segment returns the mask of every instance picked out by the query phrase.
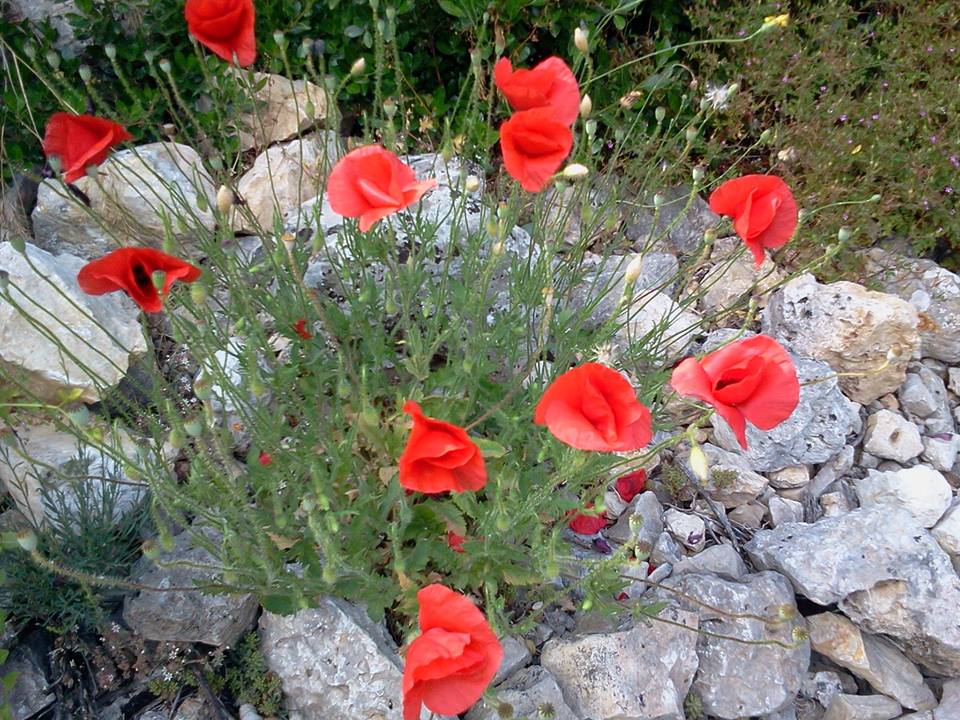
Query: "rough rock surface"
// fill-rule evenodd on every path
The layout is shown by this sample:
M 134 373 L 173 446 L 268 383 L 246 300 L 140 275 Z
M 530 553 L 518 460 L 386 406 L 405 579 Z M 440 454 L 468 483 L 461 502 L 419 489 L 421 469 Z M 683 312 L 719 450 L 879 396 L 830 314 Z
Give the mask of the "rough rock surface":
M 923 445 L 919 431 L 915 425 L 899 414 L 886 409 L 882 409 L 870 415 L 867 419 L 863 450 L 877 457 L 892 460 L 902 464 L 918 456 L 923 450 Z
M 694 555 L 681 560 L 674 565 L 672 574 L 673 578 L 688 573 L 711 573 L 728 580 L 739 580 L 745 576 L 748 571 L 741 557 L 731 545 L 722 544 L 709 547 Z
M 554 677 L 543 666 L 535 666 L 521 670 L 507 681 L 493 689 L 497 702 L 511 706 L 514 718 L 541 718 L 540 708 L 552 707 L 554 720 L 580 720 L 566 703 Z M 498 712 L 496 707 L 490 707 L 486 702 L 481 702 L 466 713 L 466 720 L 500 720 L 502 716 Z
M 763 314 L 763 332 L 776 338 L 800 355 L 824 360 L 838 373 L 867 373 L 862 375 L 840 378 L 840 385 L 849 398 L 865 404 L 897 389 L 904 380 L 909 359 L 919 347 L 918 317 L 912 306 L 895 296 L 868 290 L 859 285 L 844 281 L 822 286 L 808 273 L 791 281 L 772 296 Z M 880 370 L 888 360 L 888 353 L 894 350 L 888 364 Z
M 744 247 L 742 241 L 735 237 L 716 240 L 710 259 L 713 266 L 700 282 L 700 287 L 703 292 L 703 296 L 700 301 L 701 308 L 705 314 L 712 314 L 730 307 L 747 292 L 764 297 L 768 290 L 783 279 L 783 274 L 767 256 L 758 270 L 750 253 L 741 251 Z
M 258 226 L 268 233 L 273 229 L 275 212 L 282 221 L 287 212 L 297 213 L 303 203 L 320 195 L 328 173 L 342 153 L 338 138 L 334 133 L 318 132 L 305 137 L 271 147 L 257 156 L 250 168 L 237 182 L 237 193 L 246 204 L 235 209 L 233 222 L 235 231 L 256 234 Z
M 814 524 L 795 524 L 758 532 L 745 547 L 757 567 L 776 570 L 788 577 L 799 593 L 821 605 L 839 604 L 839 608 L 862 629 L 873 634 L 887 634 L 913 660 L 949 677 L 960 675 L 960 617 L 955 611 L 960 605 L 960 580 L 946 553 L 907 510 L 885 505 L 853 511 L 838 517 L 823 519 Z
M 783 615 L 794 619 L 777 625 L 746 618 L 731 618 L 680 597 L 678 601 L 685 609 L 699 613 L 701 628 L 708 632 L 749 641 L 775 640 L 792 647 L 762 644 L 745 644 L 706 635 L 699 635 L 697 647 L 699 666 L 691 690 L 701 700 L 706 715 L 729 720 L 772 713 L 785 709 L 792 704 L 805 677 L 810 661 L 810 647 L 807 641 L 796 642 L 795 631 L 805 628 L 805 622 L 797 612 L 793 590 L 786 578 L 775 572 L 761 572 L 734 582 L 709 575 L 685 575 L 667 580 L 665 584 L 706 604 L 729 613 L 743 613 L 775 618 L 782 607 L 786 609 Z
M 859 426 L 859 407 L 844 396 L 831 369 L 826 363 L 811 359 L 793 357 L 801 386 L 798 406 L 787 420 L 769 431 L 760 431 L 748 423 L 746 431 L 748 449 L 743 451 L 726 422 L 715 413 L 711 418 L 718 444 L 728 450 L 742 454 L 751 468 L 759 472 L 775 471 L 793 465 L 825 462 L 839 453 L 844 446 L 847 435 Z M 806 385 L 802 383 L 821 378 L 829 379 Z
M 554 675 L 567 703 L 578 717 L 596 720 L 684 720 L 683 703 L 697 668 L 696 644 L 698 623 L 696 614 L 674 609 L 664 609 L 660 615 L 691 629 L 654 622 L 617 632 L 551 640 L 543 647 L 540 664 Z
M 8 707 L 12 714 L 13 720 L 26 720 L 27 718 L 38 717 L 43 709 L 52 704 L 56 699 L 56 695 L 48 689 L 49 684 L 43 672 L 29 651 L 22 646 L 13 649 L 4 663 L 0 664 L 0 678 L 6 677 L 8 673 L 15 674 L 12 687 L 6 688 L 0 696 L 3 701 L 0 708 Z
M 943 549 L 954 558 L 960 558 L 960 500 L 957 500 L 933 528 L 930 532 Z
M 260 618 L 261 648 L 269 668 L 281 678 L 291 720 L 312 720 L 316 718 L 381 718 L 385 720 L 400 720 L 402 714 L 401 663 L 383 625 L 374 624 L 361 607 L 330 597 L 324 597 L 317 608 L 306 609 L 288 617 L 266 612 Z M 421 717 L 430 717 L 426 710 Z
M 936 698 L 913 663 L 891 643 L 880 637 L 863 633 L 848 619 L 836 613 L 821 613 L 807 618 L 812 649 L 868 682 L 875 691 L 892 697 L 905 707 L 917 710 L 933 709 L 937 704 Z
M 854 695 L 842 694 L 835 697 L 828 708 L 823 720 L 892 720 L 898 716 L 902 709 L 896 701 L 882 695 Z
M 501 645 L 503 652 L 503 659 L 490 685 L 497 685 L 503 682 L 509 677 L 529 664 L 532 658 L 529 648 L 523 641 L 513 636 L 501 637 Z
M 216 646 L 232 646 L 252 624 L 258 608 L 257 600 L 250 594 L 207 594 L 197 590 L 158 592 L 143 591 L 124 600 L 123 619 L 135 632 L 153 641 L 198 642 Z M 219 543 L 219 534 L 210 528 L 200 529 L 195 527 L 174 537 L 172 550 L 161 553 L 154 562 L 144 557 L 135 565 L 132 574 L 133 581 L 150 587 L 169 588 L 186 588 L 212 581 L 219 576 L 215 559 L 200 542 L 201 533 L 207 543 Z
M 659 193 L 664 201 L 654 222 L 654 213 L 649 209 L 653 204 L 652 196 L 645 201 L 641 209 L 634 200 L 624 213 L 631 217 L 625 234 L 637 251 L 659 250 L 679 255 L 694 253 L 703 241 L 704 232 L 717 224 L 720 218 L 711 211 L 706 201 L 697 194 L 691 194 L 690 187 L 678 186 L 662 189 Z
M 623 513 L 615 525 L 606 531 L 605 535 L 613 541 L 624 543 L 631 537 L 631 521 L 634 525 L 638 551 L 649 553 L 657 541 L 664 528 L 662 516 L 663 508 L 653 491 L 647 491 L 638 495 L 633 504 L 632 510 Z
M 62 401 L 61 392 L 79 391 L 81 400 L 92 403 L 100 400 L 104 392 L 122 379 L 131 362 L 146 353 L 147 347 L 138 319 L 139 315 L 133 303 L 121 293 L 93 296 L 83 293 L 76 282 L 76 274 L 84 264 L 81 259 L 68 255 L 54 256 L 31 245 L 26 245 L 26 257 L 18 252 L 7 242 L 0 245 L 0 274 L 5 274 L 10 301 L 0 297 L 0 363 L 5 374 L 12 375 L 31 392 L 48 401 L 58 403 Z M 15 304 L 44 327 L 40 330 L 16 309 Z
M 58 181 L 46 181 L 41 184 L 32 217 L 36 241 L 39 246 L 54 253 L 72 253 L 87 259 L 101 255 L 122 245 L 160 245 L 168 222 L 175 237 L 187 243 L 195 237 L 197 228 L 212 230 L 216 224 L 212 208 L 216 191 L 198 153 L 187 145 L 159 142 L 116 152 L 97 168 L 97 180 L 87 177 L 80 178 L 75 184 L 90 200 L 89 209 Z M 185 225 L 177 221 L 178 216 L 187 218 Z
M 734 508 L 749 503 L 761 495 L 767 488 L 768 480 L 763 476 L 753 471 L 745 458 L 738 454 L 731 452 L 706 442 L 701 447 L 708 460 L 709 476 L 702 489 L 709 498 L 722 504 L 727 508 Z
M 327 100 L 324 88 L 305 80 L 291 80 L 283 76 L 265 73 L 253 73 L 252 84 L 256 89 L 253 96 L 257 106 L 253 113 L 237 119 L 241 151 L 286 141 L 316 125 L 326 117 Z
M 19 509 L 35 525 L 43 525 L 53 514 L 48 502 L 54 503 L 58 511 L 71 512 L 77 505 L 79 495 L 89 502 L 98 499 L 105 505 L 111 502 L 115 519 L 136 506 L 146 497 L 147 487 L 133 482 L 125 476 L 121 462 L 85 444 L 79 450 L 76 436 L 49 425 L 23 422 L 14 428 L 15 432 L 6 437 L 0 431 L 0 437 L 6 442 L 0 442 L 0 485 L 4 486 Z M 126 433 L 118 430 L 116 434 L 105 433 L 104 444 L 115 443 L 118 451 L 127 456 L 136 452 L 136 444 Z
M 900 507 L 910 512 L 922 527 L 931 528 L 937 523 L 951 505 L 952 497 L 952 488 L 940 472 L 927 465 L 920 464 L 909 468 L 884 472 L 869 470 L 864 478 L 855 481 L 856 490 L 862 507 L 877 505 Z
M 878 280 L 883 289 L 909 302 L 921 316 L 920 332 L 923 356 L 934 358 L 950 363 L 960 363 L 960 277 L 929 260 L 907 258 L 876 248 L 868 251 L 867 271 Z

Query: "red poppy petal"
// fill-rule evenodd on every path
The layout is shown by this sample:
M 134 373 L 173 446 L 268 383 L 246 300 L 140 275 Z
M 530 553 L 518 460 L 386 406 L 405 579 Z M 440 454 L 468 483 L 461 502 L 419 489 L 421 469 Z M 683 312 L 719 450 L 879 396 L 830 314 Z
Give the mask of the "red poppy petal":
M 683 360 L 673 370 L 670 381 L 671 387 L 680 395 L 698 398 L 710 404 L 714 404 L 715 400 L 712 389 L 713 383 L 701 363 L 691 357 Z
M 781 201 L 774 218 L 766 229 L 755 238 L 764 248 L 777 248 L 787 243 L 792 237 L 796 230 L 798 223 L 798 209 L 794 198 L 788 187 L 784 184 L 779 193 Z
M 544 188 L 560 167 L 572 148 L 572 134 L 567 126 L 553 120 L 549 110 L 536 109 L 518 112 L 500 126 L 500 140 L 505 170 L 527 190 L 535 193 Z
M 718 401 L 730 405 L 739 405 L 750 397 L 756 390 L 761 382 L 766 364 L 765 360 L 759 355 L 755 355 L 736 365 L 725 369 L 713 382 L 713 394 Z
M 447 716 L 456 716 L 466 711 L 479 700 L 489 683 L 490 678 L 485 678 L 484 675 L 477 674 L 465 677 L 451 676 L 440 680 L 426 681 L 421 684 L 423 701 L 424 705 L 435 713 Z
M 743 205 L 750 194 L 755 191 L 761 194 L 776 192 L 778 187 L 784 182 L 779 178 L 774 176 L 758 174 L 752 174 L 739 177 L 724 182 L 712 192 L 708 200 L 711 210 L 717 214 L 733 217 L 739 214 L 739 208 Z
M 732 430 L 742 449 L 747 450 L 747 442 L 745 433 L 746 429 L 745 419 L 740 409 L 717 402 L 714 405 L 716 412 L 725 420 Z

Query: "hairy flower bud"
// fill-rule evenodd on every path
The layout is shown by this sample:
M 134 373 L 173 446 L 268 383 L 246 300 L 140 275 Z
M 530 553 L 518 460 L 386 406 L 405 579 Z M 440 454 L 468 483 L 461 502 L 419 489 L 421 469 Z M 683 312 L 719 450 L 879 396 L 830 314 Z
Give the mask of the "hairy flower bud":
M 581 118 L 586 119 L 589 117 L 592 111 L 592 100 L 588 94 L 584 94 L 579 105 L 579 114 Z
M 838 231 L 837 236 L 839 243 L 846 243 L 850 238 L 852 234 L 849 228 L 845 227 L 841 227 Z
M 216 204 L 218 209 L 221 214 L 226 214 L 235 203 L 235 197 L 233 191 L 225 185 L 221 185 L 218 190 L 216 198 Z
M 658 106 L 655 111 L 655 116 L 657 123 L 661 123 L 665 120 L 666 110 L 663 106 Z
M 480 179 L 474 175 L 467 175 L 465 182 L 465 190 L 469 193 L 473 193 L 480 189 Z
M 356 76 L 360 75 L 365 72 L 366 66 L 366 61 L 364 57 L 360 57 L 353 63 L 350 69 L 350 76 Z
M 706 456 L 702 449 L 698 444 L 691 447 L 689 458 L 689 463 L 692 470 L 697 477 L 702 482 L 707 482 L 709 476 L 708 463 Z
M 32 529 L 28 528 L 18 532 L 16 538 L 18 545 L 24 550 L 28 552 L 32 552 L 36 550 L 38 546 L 38 538 L 35 532 Z
M 574 44 L 578 51 L 584 54 L 589 54 L 589 36 L 588 31 L 580 27 L 577 27 L 574 32 Z
M 579 180 L 587 177 L 590 171 L 585 165 L 578 163 L 574 163 L 567 165 L 561 173 L 563 177 L 569 180 Z
M 634 284 L 639 278 L 642 272 L 643 266 L 643 258 L 641 254 L 636 254 L 629 263 L 626 268 L 624 277 L 625 281 L 628 285 Z

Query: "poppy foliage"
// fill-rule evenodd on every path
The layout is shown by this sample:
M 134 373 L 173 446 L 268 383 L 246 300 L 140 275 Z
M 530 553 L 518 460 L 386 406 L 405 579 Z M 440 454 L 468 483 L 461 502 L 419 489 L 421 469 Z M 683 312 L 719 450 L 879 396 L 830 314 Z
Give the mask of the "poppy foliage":
M 757 335 L 730 344 L 701 358 L 685 358 L 673 371 L 670 384 L 679 394 L 698 398 L 714 407 L 719 415 L 730 425 L 742 448 L 747 449 L 746 428 L 747 421 L 762 430 L 770 430 L 789 418 L 799 402 L 800 388 L 795 367 L 786 350 L 773 338 L 763 335 Z
M 80 287 L 86 294 L 99 295 L 122 290 L 144 311 L 150 313 L 160 312 L 163 308 L 163 300 L 175 281 L 192 282 L 199 278 L 202 273 L 200 269 L 178 258 L 151 248 L 134 248 L 129 247 L 116 250 L 83 266 L 78 273 L 77 280 Z M 162 271 L 165 275 L 162 288 L 158 290 L 153 281 L 153 272 Z
M 526 190 L 536 193 L 545 187 L 570 153 L 573 143 L 573 136 L 568 126 L 556 120 L 553 111 L 548 107 L 517 112 L 502 124 L 500 130 L 501 149 L 506 170 Z
M 546 425 L 550 432 L 563 443 L 581 450 L 608 452 L 623 452 L 637 450 L 647 445 L 652 437 L 652 423 L 650 411 L 639 402 L 630 383 L 616 371 L 598 363 L 586 363 L 562 374 L 549 385 L 535 408 L 534 422 L 539 425 Z
M 561 58 L 555 56 L 546 59 L 530 69 L 513 69 L 511 61 L 505 57 L 499 59 L 494 68 L 494 82 L 514 110 L 521 111 L 539 108 L 549 108 L 555 120 L 568 126 L 574 123 L 579 113 L 580 93 L 577 81 L 571 69 Z
M 483 488 L 487 480 L 487 471 L 481 451 L 462 428 L 424 415 L 419 404 L 408 400 L 403 407 L 404 412 L 412 416 L 414 423 L 405 448 L 399 460 L 399 482 L 404 489 L 430 494 L 453 492 L 475 491 Z
M 466 597 L 440 584 L 432 584 L 418 591 L 420 635 L 411 642 L 406 653 L 402 683 L 404 720 L 419 720 L 422 706 L 439 715 L 455 716 L 464 712 L 480 699 L 499 667 L 503 654 L 501 645 L 481 611 Z
M 731 217 L 737 234 L 752 252 L 757 268 L 763 263 L 765 248 L 779 248 L 792 238 L 798 223 L 798 208 L 788 185 L 779 177 L 768 175 L 747 175 L 724 182 L 710 195 L 709 206 L 717 214 Z
M 50 117 L 46 126 L 43 142 L 43 149 L 45 156 L 58 158 L 66 182 L 71 183 L 84 176 L 87 167 L 100 165 L 107 157 L 112 147 L 133 138 L 129 132 L 121 125 L 110 120 L 89 115 L 75 115 L 59 111 Z
M 253 0 L 187 0 L 184 13 L 189 33 L 212 52 L 228 62 L 234 62 L 235 55 L 238 66 L 245 67 L 250 65 L 255 61 L 257 53 L 254 30 L 255 22 L 255 12 Z
M 412 168 L 403 163 L 395 154 L 378 145 L 370 145 L 350 151 L 335 165 L 327 180 L 327 192 L 331 208 L 343 217 L 359 218 L 360 231 L 366 232 L 378 221 L 416 202 L 427 192 L 438 185 L 435 179 L 418 181 Z

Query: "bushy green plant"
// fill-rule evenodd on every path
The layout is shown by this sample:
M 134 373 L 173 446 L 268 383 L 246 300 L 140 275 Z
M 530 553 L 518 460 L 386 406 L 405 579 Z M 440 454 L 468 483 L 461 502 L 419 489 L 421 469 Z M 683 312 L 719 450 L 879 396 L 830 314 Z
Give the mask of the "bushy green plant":
M 892 235 L 908 240 L 916 250 L 953 262 L 960 232 L 956 186 L 960 162 L 960 117 L 956 111 L 956 69 L 960 52 L 960 8 L 956 3 L 938 1 L 853 3 L 846 0 L 803 0 L 785 5 L 778 3 L 752 4 L 695 0 L 689 10 L 695 36 L 713 37 L 746 32 L 764 17 L 790 11 L 790 26 L 755 43 L 697 46 L 688 50 L 700 84 L 717 86 L 737 82 L 741 88 L 715 122 L 712 142 L 706 152 L 720 169 L 766 130 L 775 134 L 769 150 L 747 156 L 747 167 L 759 172 L 773 171 L 785 177 L 798 191 L 798 203 L 807 208 L 838 203 L 813 219 L 812 229 L 843 224 L 860 230 L 855 239 L 867 244 Z M 882 195 L 879 205 L 844 206 L 853 189 Z M 807 237 L 829 237 L 831 233 L 816 233 Z
M 225 688 L 233 697 L 237 706 L 249 703 L 265 716 L 277 715 L 282 708 L 283 700 L 282 686 L 279 677 L 268 669 L 265 659 L 259 649 L 259 637 L 255 632 L 242 637 L 234 649 L 226 655 L 224 669 Z

